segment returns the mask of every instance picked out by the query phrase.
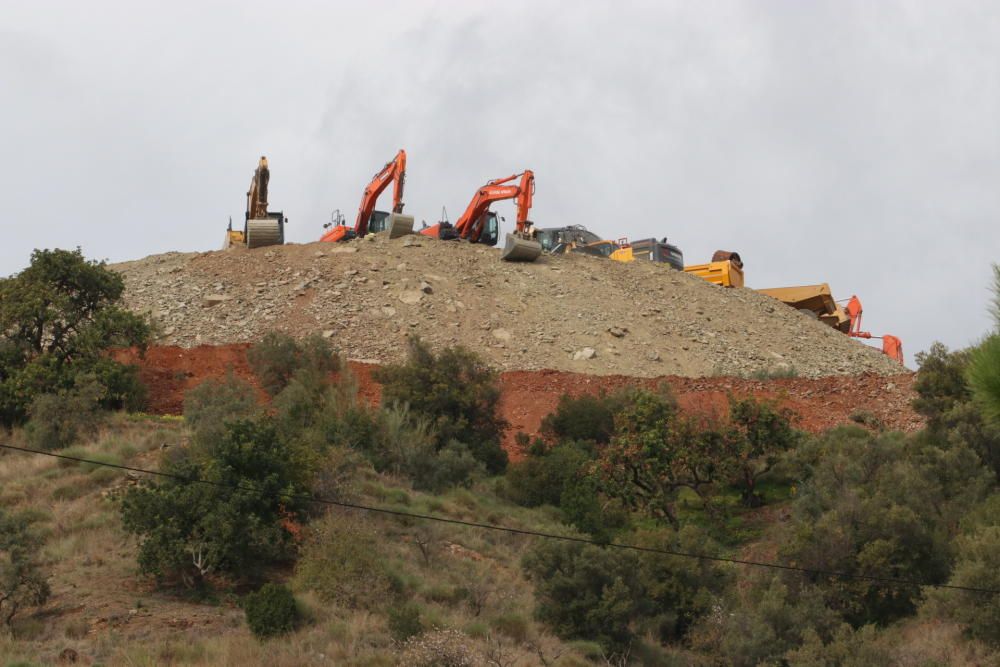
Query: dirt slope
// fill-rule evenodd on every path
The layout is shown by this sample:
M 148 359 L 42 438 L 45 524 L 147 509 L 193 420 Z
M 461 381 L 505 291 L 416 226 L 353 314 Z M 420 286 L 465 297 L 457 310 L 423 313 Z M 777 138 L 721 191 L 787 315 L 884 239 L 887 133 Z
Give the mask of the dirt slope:
M 746 376 L 756 371 L 793 368 L 802 377 L 864 373 L 895 374 L 905 370 L 875 350 L 834 331 L 768 297 L 746 289 L 721 289 L 697 278 L 651 263 L 624 264 L 587 256 L 544 257 L 532 264 L 501 263 L 497 250 L 461 243 L 411 238 L 358 240 L 345 244 L 312 244 L 188 254 L 171 253 L 113 266 L 127 278 L 126 300 L 133 309 L 150 312 L 163 329 L 163 343 L 185 346 L 253 341 L 272 328 L 298 335 L 321 331 L 353 360 L 385 361 L 401 359 L 407 334 L 417 334 L 436 345 L 461 344 L 476 350 L 501 369 L 545 369 L 648 377 L 729 375 Z
M 763 381 L 721 377 L 711 378 L 689 378 L 673 376 L 654 378 L 635 378 L 616 375 L 599 376 L 548 370 L 536 371 L 509 371 L 501 374 L 500 414 L 511 424 L 505 445 L 514 456 L 518 454 L 514 440 L 517 431 L 535 435 L 544 416 L 553 410 L 562 394 L 598 393 L 636 385 L 652 388 L 663 382 L 669 384 L 683 407 L 692 410 L 724 410 L 729 395 L 773 398 L 797 413 L 796 426 L 817 434 L 836 425 L 850 422 L 852 416 L 864 410 L 889 429 L 911 432 L 923 427 L 922 419 L 912 410 L 914 374 L 889 377 L 873 375 L 828 377 L 816 379 L 799 378 Z M 143 359 L 130 352 L 120 353 L 120 359 L 139 363 L 142 381 L 150 388 L 150 411 L 157 414 L 182 414 L 184 393 L 210 377 L 223 377 L 228 371 L 255 384 L 256 380 L 246 361 L 247 344 L 188 348 L 157 346 L 149 349 Z M 357 379 L 361 395 L 374 405 L 379 399 L 380 387 L 372 378 L 373 365 L 352 361 L 351 369 Z

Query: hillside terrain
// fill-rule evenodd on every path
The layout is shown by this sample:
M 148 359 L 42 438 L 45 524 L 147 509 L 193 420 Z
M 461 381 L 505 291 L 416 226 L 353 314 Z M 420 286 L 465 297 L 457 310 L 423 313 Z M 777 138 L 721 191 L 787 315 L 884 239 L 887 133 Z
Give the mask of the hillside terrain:
M 552 369 L 602 375 L 617 374 L 641 377 L 730 375 L 747 377 L 756 373 L 792 374 L 805 377 L 870 373 L 893 375 L 907 371 L 874 349 L 849 338 L 772 299 L 748 289 L 723 289 L 663 265 L 639 262 L 625 264 L 587 256 L 543 257 L 533 264 L 503 263 L 495 249 L 409 237 L 392 240 L 377 236 L 341 244 L 306 244 L 200 253 L 169 253 L 111 266 L 126 279 L 126 302 L 133 310 L 149 313 L 161 329 L 161 343 L 184 346 L 256 341 L 270 329 L 300 337 L 319 331 L 351 359 L 376 362 L 397 361 L 404 357 L 406 337 L 415 333 L 436 347 L 461 344 L 484 356 L 492 365 L 505 370 Z
M 608 393 L 627 386 L 654 388 L 662 383 L 667 384 L 686 408 L 700 410 L 724 408 L 728 396 L 771 398 L 794 411 L 796 426 L 814 434 L 868 415 L 885 428 L 909 432 L 921 429 L 925 421 L 912 409 L 914 374 L 888 377 L 873 375 L 757 380 L 727 377 L 695 378 L 672 376 L 637 378 L 619 375 L 592 375 L 556 370 L 522 371 L 502 371 L 499 380 L 501 395 L 497 411 L 512 425 L 505 437 L 505 447 L 516 457 L 515 435 L 519 432 L 536 435 L 544 416 L 556 408 L 560 396 Z M 208 379 L 220 379 L 230 372 L 253 384 L 258 383 L 247 360 L 248 343 L 187 348 L 172 346 L 153 346 L 141 356 L 134 352 L 118 352 L 118 359 L 139 364 L 141 380 L 150 389 L 148 411 L 162 415 L 181 415 L 185 393 Z M 358 383 L 360 393 L 371 406 L 378 403 L 381 388 L 372 377 L 373 363 L 351 362 L 350 368 Z

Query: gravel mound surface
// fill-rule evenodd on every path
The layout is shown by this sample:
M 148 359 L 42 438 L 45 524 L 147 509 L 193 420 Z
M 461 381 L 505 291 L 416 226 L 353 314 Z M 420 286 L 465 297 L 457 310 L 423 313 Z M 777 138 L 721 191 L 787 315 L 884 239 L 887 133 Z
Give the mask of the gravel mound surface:
M 126 277 L 126 301 L 133 310 L 150 313 L 162 332 L 160 343 L 184 346 L 255 341 L 272 328 L 298 336 L 321 332 L 351 359 L 378 362 L 402 359 L 407 335 L 416 334 L 435 345 L 463 344 L 504 370 L 556 369 L 596 374 L 619 374 L 644 377 L 671 375 L 694 377 L 717 375 L 748 376 L 758 372 L 789 372 L 805 377 L 867 373 L 890 375 L 908 371 L 877 351 L 750 289 L 724 289 L 661 265 L 641 262 L 626 264 L 588 256 L 544 257 L 531 264 L 503 263 L 497 249 L 411 237 L 392 240 L 375 236 L 338 245 L 317 243 L 199 253 L 169 253 L 111 266 Z

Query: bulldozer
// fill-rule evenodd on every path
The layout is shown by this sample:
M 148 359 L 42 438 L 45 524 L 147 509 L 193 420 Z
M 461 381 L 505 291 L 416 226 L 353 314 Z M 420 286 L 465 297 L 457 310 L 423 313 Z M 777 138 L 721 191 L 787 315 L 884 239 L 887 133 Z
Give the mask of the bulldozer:
M 421 235 L 444 240 L 460 239 L 472 243 L 478 243 L 491 246 L 496 245 L 499 239 L 497 215 L 489 210 L 493 202 L 509 199 L 516 199 L 517 215 L 515 232 L 507 234 L 501 257 L 503 261 L 533 262 L 542 254 L 542 246 L 535 238 L 534 225 L 528 218 L 535 189 L 534 174 L 530 169 L 521 173 L 489 181 L 477 190 L 466 209 L 453 226 L 449 221 L 441 221 L 419 231 Z M 520 177 L 520 182 L 515 185 L 511 183 Z
M 319 240 L 323 242 L 340 242 L 388 230 L 390 239 L 413 233 L 414 217 L 403 214 L 403 196 L 406 172 L 406 152 L 401 148 L 391 161 L 386 163 L 382 169 L 374 175 L 364 190 L 355 223 L 353 228 L 347 227 L 342 218 L 324 225 L 324 229 L 328 229 Z M 388 186 L 390 182 L 394 184 L 392 212 L 388 212 L 375 210 L 378 197 Z
M 268 201 L 269 169 L 266 156 L 261 156 L 252 178 L 249 190 L 246 195 L 247 203 L 243 230 L 234 230 L 231 217 L 227 231 L 224 248 L 240 245 L 250 248 L 255 248 L 273 245 L 280 245 L 284 243 L 284 229 L 287 219 L 282 212 L 268 211 Z

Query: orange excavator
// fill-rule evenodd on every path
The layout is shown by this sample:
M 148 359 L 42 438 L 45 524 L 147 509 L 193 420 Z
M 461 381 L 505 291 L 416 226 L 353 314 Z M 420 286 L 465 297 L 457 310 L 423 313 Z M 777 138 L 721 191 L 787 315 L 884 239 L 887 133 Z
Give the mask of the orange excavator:
M 861 321 L 863 310 L 861 302 L 857 295 L 852 295 L 844 309 L 850 320 L 850 326 L 848 333 L 851 337 L 867 339 L 882 339 L 882 353 L 904 365 L 904 360 L 901 340 L 897 337 L 887 334 L 880 336 L 875 336 L 868 332 L 861 330 Z
M 497 217 L 489 208 L 494 202 L 510 199 L 516 199 L 517 215 L 515 231 L 507 235 L 501 258 L 507 261 L 533 262 L 542 253 L 542 245 L 535 239 L 533 224 L 528 218 L 532 203 L 535 186 L 534 174 L 530 169 L 523 172 L 499 179 L 492 180 L 477 190 L 466 209 L 454 225 L 446 221 L 422 229 L 419 234 L 444 240 L 459 239 L 472 243 L 479 243 L 492 246 L 497 244 L 499 235 Z M 512 184 L 519 176 L 520 182 Z
M 406 173 L 406 152 L 401 149 L 372 179 L 365 189 L 363 195 L 354 227 L 350 228 L 345 224 L 326 223 L 324 229 L 329 228 L 319 240 L 323 242 L 335 242 L 344 241 L 389 229 L 389 237 L 394 238 L 412 233 L 414 218 L 402 214 L 404 204 L 402 200 Z M 394 184 L 392 212 L 375 211 L 377 199 L 390 183 Z

